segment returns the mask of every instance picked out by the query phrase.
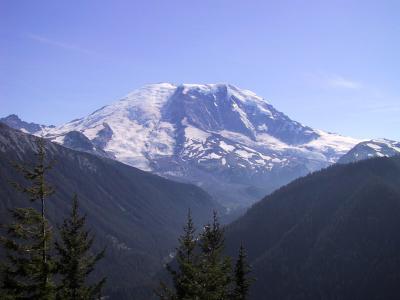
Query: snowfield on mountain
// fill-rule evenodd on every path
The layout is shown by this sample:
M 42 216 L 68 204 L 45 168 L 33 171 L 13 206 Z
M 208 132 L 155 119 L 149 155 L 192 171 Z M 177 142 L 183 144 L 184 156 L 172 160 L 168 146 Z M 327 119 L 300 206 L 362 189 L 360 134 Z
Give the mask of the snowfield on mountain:
M 356 139 L 311 128 L 293 120 L 273 107 L 269 102 L 248 90 L 244 90 L 228 84 L 180 84 L 160 83 L 147 85 L 134 91 L 115 103 L 101 108 L 87 116 L 56 127 L 43 127 L 33 134 L 40 135 L 71 148 L 113 158 L 123 163 L 173 179 L 194 183 L 208 191 L 217 201 L 230 208 L 248 206 L 275 189 L 298 177 L 320 169 L 338 161 L 339 158 L 361 141 Z
M 347 153 L 339 159 L 338 163 L 346 163 L 355 162 L 376 157 L 391 157 L 400 154 L 400 143 L 392 140 L 386 139 L 376 139 L 362 142 L 358 144 L 352 149 Z

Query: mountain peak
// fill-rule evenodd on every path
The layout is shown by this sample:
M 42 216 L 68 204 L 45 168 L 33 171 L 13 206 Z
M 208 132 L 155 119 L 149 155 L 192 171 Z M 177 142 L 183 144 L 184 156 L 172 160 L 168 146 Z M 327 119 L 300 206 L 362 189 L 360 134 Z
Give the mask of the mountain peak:
M 348 163 L 368 159 L 375 157 L 389 157 L 394 156 L 400 154 L 400 142 L 395 141 L 383 138 L 379 139 L 368 140 L 361 142 L 356 145 L 347 153 L 341 157 L 338 163 Z
M 155 93 L 180 90 L 183 94 L 190 93 L 215 94 L 222 92 L 226 92 L 228 96 L 237 96 L 241 100 L 251 99 L 260 101 L 265 103 L 269 102 L 260 97 L 255 93 L 249 90 L 242 89 L 232 84 L 226 83 L 206 83 L 202 84 L 192 83 L 185 83 L 177 84 L 166 82 L 157 83 L 147 84 L 140 88 L 135 90 L 130 93 L 123 99 L 130 98 L 133 96 L 137 96 L 140 93 Z
M 42 131 L 43 129 L 48 128 L 54 128 L 54 126 L 47 126 L 34 123 L 29 123 L 21 120 L 18 115 L 14 114 L 11 114 L 8 116 L 0 119 L 0 122 L 5 124 L 12 128 L 20 130 L 26 133 L 35 134 L 36 134 Z
M 2 120 L 8 120 L 12 121 L 10 120 L 15 121 L 13 120 L 17 121 L 21 121 L 21 120 L 18 115 L 14 114 L 12 114 L 8 115 L 8 116 L 1 119 Z
M 226 83 L 214 83 L 202 84 L 184 83 L 176 84 L 164 82 L 146 85 L 133 91 L 123 98 L 86 116 L 45 132 L 47 138 L 70 147 L 86 147 L 125 163 L 166 177 L 197 184 L 213 195 L 216 199 L 229 206 L 247 205 L 263 195 L 295 178 L 324 167 L 335 161 L 360 141 L 313 129 L 291 119 L 255 93 Z

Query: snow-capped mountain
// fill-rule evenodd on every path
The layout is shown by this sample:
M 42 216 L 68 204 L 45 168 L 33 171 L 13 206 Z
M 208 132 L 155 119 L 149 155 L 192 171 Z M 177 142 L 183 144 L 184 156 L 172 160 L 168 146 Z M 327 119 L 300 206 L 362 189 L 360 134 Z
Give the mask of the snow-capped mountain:
M 246 206 L 278 187 L 298 177 L 332 164 L 359 142 L 358 140 L 314 129 L 296 122 L 277 110 L 267 101 L 250 91 L 225 84 L 189 84 L 175 85 L 168 83 L 147 85 L 134 91 L 119 101 L 99 109 L 88 116 L 54 128 L 47 128 L 41 131 L 47 138 L 72 148 L 79 143 L 80 149 L 108 156 L 125 163 L 169 178 L 196 183 L 210 193 L 218 200 L 228 206 Z
M 400 142 L 398 142 L 386 139 L 378 139 L 376 140 L 365 141 L 358 144 L 353 148 L 346 154 L 339 159 L 338 163 L 347 163 L 354 162 L 371 158 L 376 157 L 389 157 L 397 155 L 400 155 Z

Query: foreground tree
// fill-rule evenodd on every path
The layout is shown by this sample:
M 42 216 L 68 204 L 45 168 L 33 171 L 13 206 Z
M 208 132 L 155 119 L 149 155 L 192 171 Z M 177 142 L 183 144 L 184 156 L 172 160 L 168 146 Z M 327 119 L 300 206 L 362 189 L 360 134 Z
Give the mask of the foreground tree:
M 16 182 L 12 182 L 12 185 L 19 191 L 25 194 L 29 197 L 30 201 L 35 202 L 39 201 L 41 206 L 42 235 L 44 238 L 46 235 L 46 199 L 55 192 L 54 191 L 53 187 L 46 181 L 45 176 L 52 167 L 53 166 L 53 162 L 46 164 L 45 143 L 44 139 L 38 138 L 36 142 L 38 150 L 37 157 L 37 163 L 33 168 L 29 168 L 28 166 L 20 164 L 14 164 L 15 169 L 24 176 L 24 177 L 30 184 L 29 186 L 23 185 Z M 43 238 L 42 241 L 43 244 L 41 249 L 43 262 L 46 263 L 47 259 L 47 249 L 48 251 L 47 243 L 48 239 Z
M 242 244 L 241 245 L 239 251 L 238 259 L 237 259 L 234 272 L 234 288 L 232 294 L 232 300 L 243 300 L 247 299 L 250 287 L 253 279 L 248 276 L 251 272 L 251 269 L 247 261 L 247 255 L 245 250 Z
M 176 254 L 177 271 L 174 270 L 171 265 L 167 264 L 167 271 L 171 274 L 174 291 L 170 290 L 162 281 L 160 290 L 156 292 L 161 299 L 200 299 L 200 290 L 201 286 L 199 281 L 200 279 L 199 274 L 198 259 L 195 253 L 197 241 L 196 243 L 195 229 L 190 210 L 188 210 L 187 222 L 183 229 L 184 231 L 178 240 L 179 244 Z
M 62 299 L 81 300 L 100 299 L 102 289 L 105 283 L 105 277 L 95 284 L 88 284 L 88 277 L 92 272 L 96 263 L 104 257 L 104 250 L 96 254 L 91 254 L 90 251 L 93 245 L 94 239 L 85 228 L 86 219 L 86 215 L 80 216 L 77 196 L 75 195 L 73 199 L 71 215 L 65 219 L 60 229 L 61 242 L 56 242 L 55 246 L 59 256 L 57 263 L 57 270 L 61 277 L 61 283 L 57 290 L 57 298 Z
M 48 260 L 44 264 L 42 255 L 43 245 L 43 239 L 46 239 L 46 244 L 48 244 L 50 237 L 50 230 L 46 221 L 45 228 L 47 233 L 43 238 L 42 231 L 42 221 L 41 214 L 32 208 L 17 208 L 11 211 L 14 222 L 9 225 L 4 226 L 7 230 L 7 237 L 2 237 L 1 240 L 6 251 L 7 263 L 2 264 L 2 289 L 5 299 L 54 299 L 54 287 L 48 277 L 52 272 L 52 265 Z
M 173 289 L 168 288 L 166 284 L 161 283 L 161 287 L 157 293 L 160 299 L 169 300 L 190 300 L 204 300 L 246 299 L 251 281 L 247 278 L 250 270 L 246 262 L 245 252 L 243 247 L 240 248 L 238 261 L 236 262 L 235 274 L 232 274 L 231 262 L 229 257 L 223 255 L 224 241 L 224 231 L 220 224 L 216 212 L 213 216 L 213 222 L 204 226 L 203 230 L 199 237 L 196 237 L 193 222 L 189 211 L 187 224 L 184 228 L 184 233 L 179 239 L 179 245 L 174 263 L 178 264 L 175 271 L 170 265 L 167 265 L 167 270 L 172 277 Z
M 231 282 L 231 262 L 229 257 L 223 256 L 224 240 L 224 233 L 218 220 L 217 213 L 214 211 L 212 224 L 207 224 L 204 228 L 199 240 L 199 245 L 201 252 L 200 257 L 201 283 L 202 299 L 216 300 L 223 299 L 227 299 L 229 292 L 229 286 Z
M 45 158 L 45 148 L 43 139 L 37 139 L 37 163 L 32 167 L 19 164 L 14 164 L 15 169 L 28 181 L 29 185 L 23 185 L 12 181 L 12 185 L 19 191 L 27 195 L 31 202 L 35 202 L 40 201 L 41 211 L 39 212 L 32 208 L 18 208 L 11 211 L 13 220 L 11 224 L 2 226 L 7 232 L 7 236 L 1 237 L 1 241 L 5 248 L 6 252 L 7 262 L 3 263 L 2 282 L 2 288 L 10 299 L 54 299 L 54 286 L 51 280 L 54 269 L 50 254 L 51 228 L 48 224 L 45 213 L 45 201 L 53 192 L 53 188 L 46 182 L 45 176 L 50 168 L 51 170 L 51 164 L 46 165 Z

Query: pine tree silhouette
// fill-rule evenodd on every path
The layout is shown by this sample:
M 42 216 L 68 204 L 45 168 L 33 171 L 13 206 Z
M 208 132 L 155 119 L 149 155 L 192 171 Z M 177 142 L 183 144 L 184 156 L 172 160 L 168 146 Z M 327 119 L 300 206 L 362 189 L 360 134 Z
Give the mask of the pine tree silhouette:
M 87 279 L 94 269 L 96 263 L 104 257 L 105 250 L 95 254 L 90 253 L 95 238 L 85 229 L 86 215 L 80 216 L 79 214 L 78 199 L 76 195 L 73 197 L 72 210 L 70 216 L 64 220 L 63 224 L 59 227 L 61 241 L 55 243 L 55 247 L 58 253 L 59 257 L 56 264 L 58 273 L 61 275 L 61 283 L 57 290 L 57 299 L 63 299 L 80 300 L 99 299 L 101 295 L 101 291 L 105 283 L 105 277 L 95 284 L 88 284 Z
M 15 182 L 10 182 L 17 190 L 28 196 L 29 200 L 32 202 L 40 201 L 41 209 L 39 212 L 33 208 L 18 208 L 11 210 L 13 221 L 10 225 L 1 226 L 7 231 L 7 235 L 1 237 L 1 241 L 6 250 L 7 262 L 2 264 L 2 289 L 9 299 L 54 299 L 54 285 L 51 278 L 54 273 L 54 265 L 49 252 L 51 245 L 51 229 L 46 218 L 45 200 L 54 192 L 53 188 L 46 182 L 45 176 L 52 166 L 52 164 L 46 164 L 45 145 L 44 140 L 39 138 L 36 143 L 38 149 L 36 164 L 32 167 L 20 164 L 13 164 L 16 170 L 21 174 L 29 184 L 25 185 Z

